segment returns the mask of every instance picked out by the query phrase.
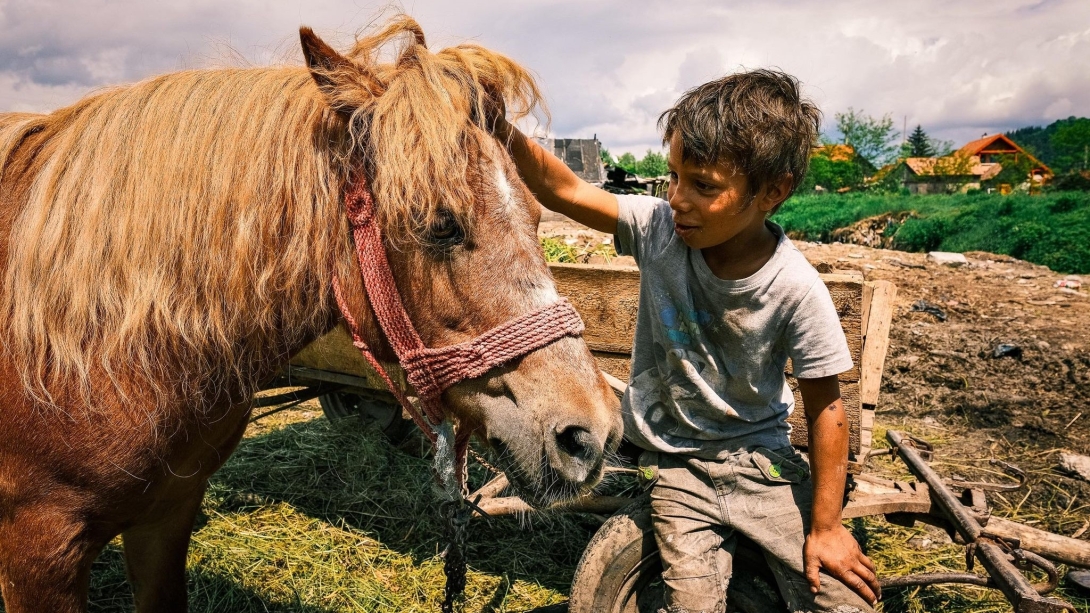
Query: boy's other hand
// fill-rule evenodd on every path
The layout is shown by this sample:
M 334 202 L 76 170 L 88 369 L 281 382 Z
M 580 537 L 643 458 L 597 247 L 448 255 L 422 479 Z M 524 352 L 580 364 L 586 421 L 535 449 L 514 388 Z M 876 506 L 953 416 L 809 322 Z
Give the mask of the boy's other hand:
M 812 592 L 817 593 L 820 588 L 820 570 L 824 569 L 828 574 L 836 578 L 859 595 L 870 604 L 876 603 L 881 593 L 874 565 L 861 550 L 858 544 L 847 529 L 839 525 L 828 530 L 814 531 L 807 535 L 804 547 L 804 564 L 805 574 Z

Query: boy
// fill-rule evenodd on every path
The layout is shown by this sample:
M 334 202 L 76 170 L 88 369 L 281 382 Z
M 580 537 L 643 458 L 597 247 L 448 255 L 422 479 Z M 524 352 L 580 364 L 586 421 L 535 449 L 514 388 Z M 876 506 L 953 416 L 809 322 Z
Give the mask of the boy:
M 690 90 L 658 120 L 669 149 L 669 202 L 645 196 L 616 196 L 581 181 L 562 163 L 501 119 L 495 132 L 506 142 L 527 184 L 543 205 L 597 230 L 615 234 L 618 252 L 633 255 L 641 269 L 641 291 L 630 384 L 622 403 L 627 437 L 646 451 L 640 465 L 657 464 L 651 495 L 655 536 L 663 558 L 667 612 L 723 612 L 737 532 L 761 546 L 791 611 L 869 611 L 880 593 L 873 565 L 841 523 L 848 446 L 848 421 L 840 396 L 837 375 L 853 366 L 835 309 L 825 285 L 778 225 L 766 220 L 804 179 L 821 112 L 801 96 L 797 80 L 781 72 L 762 70 L 731 75 Z M 809 425 L 810 466 L 790 445 L 786 420 L 795 402 L 783 374 L 787 358 L 792 358 Z

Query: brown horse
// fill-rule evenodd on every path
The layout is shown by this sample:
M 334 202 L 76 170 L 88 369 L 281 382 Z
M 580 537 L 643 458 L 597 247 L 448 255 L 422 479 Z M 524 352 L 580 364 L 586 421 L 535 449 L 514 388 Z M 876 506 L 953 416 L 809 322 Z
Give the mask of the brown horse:
M 525 71 L 506 58 L 470 44 L 431 54 L 417 23 L 402 16 L 340 56 L 305 28 L 301 35 L 308 66 L 185 71 L 102 92 L 48 115 L 0 114 L 0 259 L 4 266 L 1 302 L 4 351 L 0 360 L 0 587 L 8 613 L 84 611 L 91 563 L 107 543 L 120 533 L 139 612 L 185 610 L 184 566 L 190 531 L 209 477 L 233 451 L 246 427 L 251 395 L 301 348 L 339 322 L 330 281 L 335 273 L 368 342 L 392 359 L 362 287 L 342 202 L 350 170 L 364 164 L 370 175 L 389 260 L 410 319 L 428 347 L 455 344 L 558 299 L 535 235 L 540 206 L 519 179 L 504 150 L 485 129 L 487 110 L 505 104 L 528 113 L 538 101 L 537 88 Z M 616 402 L 581 338 L 567 337 L 444 393 L 456 427 L 496 446 L 517 486 L 538 504 L 571 495 L 600 479 L 604 452 L 619 442 L 620 422 Z M 394 62 L 379 62 L 378 51 L 401 40 Z

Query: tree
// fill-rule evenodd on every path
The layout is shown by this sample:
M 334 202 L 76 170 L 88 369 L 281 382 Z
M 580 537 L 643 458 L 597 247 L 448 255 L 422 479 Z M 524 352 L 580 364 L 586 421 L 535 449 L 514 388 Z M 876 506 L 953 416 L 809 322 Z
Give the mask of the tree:
M 936 139 L 928 136 L 919 125 L 901 146 L 898 156 L 899 158 L 918 157 L 941 157 L 950 155 L 954 150 L 953 141 Z
M 862 186 L 864 175 L 860 165 L 851 160 L 831 160 L 827 155 L 814 155 L 810 161 L 810 166 L 801 189 L 813 190 L 816 186 L 820 186 L 826 190 L 835 192 L 843 188 L 856 189 Z
M 601 160 L 604 165 L 614 166 L 616 163 L 609 151 L 604 147 L 600 147 L 600 156 Z
M 1084 118 L 1072 119 L 1057 127 L 1051 136 L 1050 142 L 1055 162 L 1056 170 L 1087 170 L 1087 164 L 1090 159 L 1090 119 Z
M 917 125 L 914 131 L 908 137 L 906 142 L 908 157 L 933 157 L 937 154 L 931 144 L 931 140 L 923 130 L 921 125 Z
M 666 159 L 662 153 L 657 153 L 648 149 L 644 157 L 636 163 L 635 174 L 642 177 L 658 177 L 667 174 L 668 170 Z
M 626 152 L 618 157 L 616 160 L 616 166 L 622 168 L 627 171 L 634 174 L 636 169 L 637 161 L 633 154 Z
M 1010 131 L 1006 133 L 1015 142 L 1047 165 L 1058 175 L 1082 169 L 1090 169 L 1088 162 L 1090 158 L 1090 119 L 1074 116 L 1064 119 L 1058 120 L 1045 127 L 1026 127 Z
M 1003 155 L 997 160 L 1001 166 L 1000 172 L 989 180 L 981 182 L 983 187 L 998 187 L 1003 184 L 1008 184 L 1015 188 L 1027 183 L 1030 179 L 1030 173 L 1034 165 L 1027 156 Z
M 851 145 L 858 154 L 876 167 L 880 167 L 893 159 L 898 150 L 897 140 L 901 134 L 894 129 L 892 117 L 888 113 L 879 119 L 866 115 L 862 110 L 857 111 L 850 107 L 847 112 L 835 114 L 837 129 L 841 134 L 844 143 Z

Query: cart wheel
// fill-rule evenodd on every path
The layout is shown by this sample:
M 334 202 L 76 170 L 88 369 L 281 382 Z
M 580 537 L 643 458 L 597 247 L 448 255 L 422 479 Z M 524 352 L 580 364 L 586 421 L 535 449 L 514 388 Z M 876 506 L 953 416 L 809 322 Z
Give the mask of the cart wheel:
M 653 533 L 649 499 L 643 498 L 620 510 L 605 522 L 589 543 L 577 567 L 571 590 L 569 613 L 654 613 L 664 606 L 662 567 Z M 763 613 L 786 610 L 786 606 L 775 587 L 775 582 L 761 554 L 750 546 L 740 542 L 735 555 L 734 570 L 728 597 L 728 611 L 744 613 Z
M 358 393 L 354 392 L 335 392 L 318 397 L 325 417 L 331 421 L 336 421 L 357 415 L 365 425 L 374 427 L 380 430 L 394 443 L 401 443 L 416 426 L 412 421 L 403 417 L 401 407 L 392 395 L 379 392 Z

